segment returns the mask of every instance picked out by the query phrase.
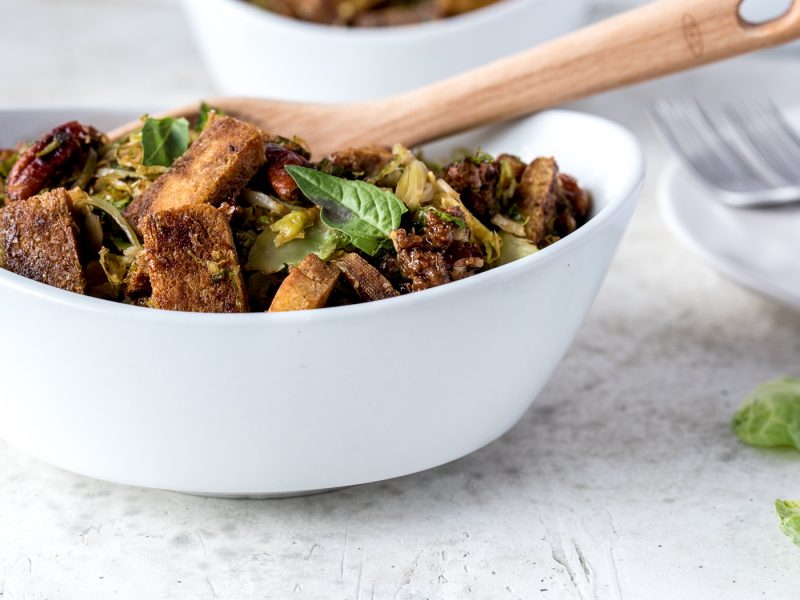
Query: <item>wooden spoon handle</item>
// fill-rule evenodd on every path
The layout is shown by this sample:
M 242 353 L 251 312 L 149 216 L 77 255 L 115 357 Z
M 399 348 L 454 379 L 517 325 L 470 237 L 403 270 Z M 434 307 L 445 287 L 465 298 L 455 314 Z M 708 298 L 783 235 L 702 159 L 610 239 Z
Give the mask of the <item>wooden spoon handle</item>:
M 370 125 L 371 135 L 375 141 L 401 141 L 411 145 L 487 123 L 504 120 L 612 89 L 800 38 L 800 0 L 795 0 L 787 13 L 778 19 L 759 25 L 748 24 L 739 15 L 740 0 L 659 0 L 641 8 L 621 14 L 551 42 L 444 81 L 363 108 L 374 115 Z

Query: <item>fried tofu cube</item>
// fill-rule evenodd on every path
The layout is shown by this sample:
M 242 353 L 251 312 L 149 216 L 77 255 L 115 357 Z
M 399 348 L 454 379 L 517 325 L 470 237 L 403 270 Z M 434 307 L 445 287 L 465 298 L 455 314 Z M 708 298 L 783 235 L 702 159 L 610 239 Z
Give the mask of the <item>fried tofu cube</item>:
M 291 271 L 281 284 L 267 312 L 278 312 L 314 309 L 324 307 L 335 285 L 339 275 L 339 269 L 323 262 L 317 255 L 312 253 L 305 258 Z
M 69 291 L 84 294 L 86 287 L 86 282 L 79 258 L 75 224 L 71 212 L 71 201 L 66 191 L 60 188 L 17 201 L 0 210 L 0 267 L 28 278 Z
M 231 230 L 225 213 L 207 204 L 184 206 L 147 215 L 142 221 L 144 244 L 144 258 L 152 289 L 150 305 L 156 308 L 180 311 L 233 313 L 247 311 L 246 293 Z
M 135 227 L 140 228 L 140 221 L 147 215 L 160 211 L 195 204 L 207 204 L 216 205 L 235 199 L 243 188 L 265 162 L 265 135 L 259 128 L 231 117 L 215 116 L 196 140 L 182 156 L 142 194 L 129 205 L 124 214 Z

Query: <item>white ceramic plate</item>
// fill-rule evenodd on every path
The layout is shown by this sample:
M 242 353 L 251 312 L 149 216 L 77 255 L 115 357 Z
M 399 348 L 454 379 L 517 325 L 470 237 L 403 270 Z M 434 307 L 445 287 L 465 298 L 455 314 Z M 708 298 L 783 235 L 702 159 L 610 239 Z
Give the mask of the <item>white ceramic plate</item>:
M 678 239 L 693 252 L 733 281 L 800 310 L 800 203 L 777 208 L 730 208 L 716 199 L 714 193 L 677 161 L 673 159 L 662 173 L 659 188 L 659 204 L 666 223 Z M 800 129 L 800 111 L 793 111 L 787 116 Z
M 85 475 L 128 484 L 215 495 L 267 495 L 299 493 L 385 479 L 434 467 L 474 451 L 506 432 L 529 407 L 570 345 L 603 280 L 635 206 L 644 173 L 639 143 L 624 128 L 600 118 L 566 111 L 552 111 L 504 125 L 479 129 L 429 146 L 428 156 L 445 156 L 454 148 L 481 146 L 489 152 L 514 152 L 528 160 L 538 155 L 553 155 L 595 195 L 594 217 L 575 233 L 531 256 L 471 278 L 402 297 L 358 305 L 289 313 L 223 315 L 168 312 L 124 305 L 65 292 L 0 270 L 0 437 L 47 462 Z M 0 111 L 0 144 L 8 145 L 75 117 L 105 128 L 131 115 L 67 110 L 52 112 Z

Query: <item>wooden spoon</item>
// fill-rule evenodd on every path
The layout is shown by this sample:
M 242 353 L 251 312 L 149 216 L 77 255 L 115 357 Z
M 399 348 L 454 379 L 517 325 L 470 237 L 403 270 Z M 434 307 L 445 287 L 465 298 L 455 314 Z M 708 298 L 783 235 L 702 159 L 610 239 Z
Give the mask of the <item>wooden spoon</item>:
M 375 143 L 387 145 L 398 142 L 411 146 L 487 123 L 502 121 L 605 91 L 800 38 L 800 0 L 795 0 L 784 16 L 763 24 L 746 23 L 739 15 L 740 0 L 659 0 L 523 52 L 417 90 L 369 102 L 333 105 L 293 103 L 260 99 L 220 97 L 207 100 L 209 104 L 255 124 L 272 133 L 303 136 L 318 155 L 347 147 Z M 197 104 L 162 113 L 190 117 L 197 113 Z M 116 129 L 109 134 L 113 140 L 141 125 L 138 121 Z

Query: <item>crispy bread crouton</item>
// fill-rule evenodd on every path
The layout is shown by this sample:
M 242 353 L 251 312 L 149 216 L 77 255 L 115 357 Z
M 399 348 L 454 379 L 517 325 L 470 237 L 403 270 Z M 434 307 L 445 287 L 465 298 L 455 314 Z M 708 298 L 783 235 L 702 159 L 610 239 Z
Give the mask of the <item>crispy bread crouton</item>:
M 243 312 L 247 310 L 246 294 L 230 227 L 226 215 L 221 211 L 205 203 L 156 212 L 143 218 L 144 255 L 152 289 L 150 304 L 156 308 L 181 311 L 206 312 Z
M 139 229 L 142 217 L 159 211 L 194 204 L 208 204 L 217 205 L 234 199 L 265 162 L 264 140 L 266 136 L 256 127 L 231 117 L 215 116 L 202 133 L 182 156 L 140 196 L 129 205 L 124 214 L 133 225 Z
M 267 312 L 277 312 L 312 309 L 324 307 L 336 283 L 339 273 L 338 269 L 323 262 L 317 255 L 312 253 L 307 256 L 297 267 L 291 270 L 289 274 L 281 284 Z
M 14 202 L 0 210 L 0 267 L 34 280 L 66 290 L 85 294 L 86 282 L 79 259 L 76 235 L 69 196 L 63 188 L 54 190 Z

